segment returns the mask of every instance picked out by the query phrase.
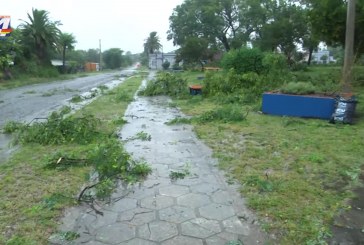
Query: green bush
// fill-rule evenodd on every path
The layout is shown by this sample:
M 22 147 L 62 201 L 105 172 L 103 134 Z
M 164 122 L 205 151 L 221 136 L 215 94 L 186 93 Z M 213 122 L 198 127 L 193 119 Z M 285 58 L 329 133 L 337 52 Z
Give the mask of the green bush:
M 242 121 L 246 119 L 248 112 L 243 110 L 242 106 L 241 105 L 233 104 L 228 104 L 214 110 L 209 111 L 204 113 L 200 116 L 194 119 L 201 123 L 206 122 L 216 121 L 231 122 Z
M 147 85 L 143 90 L 139 91 L 139 95 L 149 96 L 164 95 L 168 95 L 174 97 L 178 97 L 185 96 L 188 94 L 187 87 L 187 80 L 183 79 L 179 76 L 175 74 L 165 72 L 163 73 L 159 73 L 156 78 L 156 79 L 148 81 Z
M 3 132 L 6 134 L 10 134 L 15 132 L 23 128 L 25 124 L 13 121 L 8 121 L 10 122 L 7 122 L 3 128 Z
M 308 82 L 291 82 L 281 87 L 280 92 L 290 94 L 304 95 L 305 94 L 313 94 L 316 92 L 316 88 L 312 83 Z
M 243 88 L 248 89 L 253 87 L 260 82 L 261 78 L 258 74 L 251 72 L 243 74 L 238 74 L 234 69 L 230 69 L 226 75 L 226 73 L 220 74 L 222 73 L 214 73 L 210 72 L 206 74 L 204 90 L 204 93 L 208 94 L 208 95 L 227 94 L 233 93 L 238 90 L 243 89 Z
M 260 74 L 264 71 L 263 62 L 264 54 L 260 50 L 255 48 L 251 49 L 245 48 L 236 50 L 232 50 L 225 54 L 222 59 L 221 63 L 222 67 L 226 70 L 230 70 L 232 67 L 238 74 L 252 72 Z
M 267 74 L 268 73 L 280 73 L 287 72 L 288 68 L 287 62 L 287 58 L 284 55 L 275 53 L 266 53 L 262 61 L 263 66 Z
M 168 70 L 169 66 L 170 68 L 170 63 L 167 59 L 162 65 L 162 66 L 164 70 Z

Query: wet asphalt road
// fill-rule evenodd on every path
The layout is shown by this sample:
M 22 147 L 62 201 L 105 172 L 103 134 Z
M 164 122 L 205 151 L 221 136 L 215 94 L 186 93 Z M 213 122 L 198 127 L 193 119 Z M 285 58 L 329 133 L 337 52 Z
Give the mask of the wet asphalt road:
M 59 81 L 48 83 L 36 84 L 12 89 L 0 91 L 0 130 L 8 121 L 15 121 L 28 123 L 35 118 L 46 117 L 53 111 L 60 109 L 61 107 L 69 104 L 69 100 L 75 95 L 89 92 L 91 89 L 110 82 L 122 75 L 127 76 L 132 74 L 133 70 L 128 69 L 121 71 L 117 71 L 69 80 Z M 14 149 L 15 148 L 9 148 L 10 136 L 0 133 L 0 164 L 4 162 Z

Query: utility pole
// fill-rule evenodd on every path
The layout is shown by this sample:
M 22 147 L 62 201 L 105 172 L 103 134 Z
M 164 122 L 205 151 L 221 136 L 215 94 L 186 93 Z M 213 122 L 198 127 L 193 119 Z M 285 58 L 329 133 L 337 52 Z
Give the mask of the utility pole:
M 102 69 L 102 64 L 101 66 L 102 62 L 102 56 L 101 43 L 101 39 L 99 39 L 99 53 L 100 51 L 99 56 L 99 71 L 103 70 Z
M 354 60 L 354 43 L 355 21 L 355 14 L 356 0 L 348 0 L 347 7 L 346 33 L 345 42 L 345 49 L 344 64 L 342 76 L 342 87 L 343 91 L 341 92 L 347 93 L 351 92 L 352 73 Z

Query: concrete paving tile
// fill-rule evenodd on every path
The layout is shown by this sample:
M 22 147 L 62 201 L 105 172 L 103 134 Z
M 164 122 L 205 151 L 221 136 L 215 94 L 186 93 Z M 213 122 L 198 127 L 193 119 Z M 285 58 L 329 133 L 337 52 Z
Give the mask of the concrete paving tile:
M 137 200 L 135 199 L 125 197 L 121 199 L 116 202 L 112 203 L 106 207 L 103 207 L 107 210 L 115 212 L 121 212 L 132 209 L 137 207 Z
M 88 245 L 105 245 L 105 243 L 103 243 L 96 241 L 88 241 L 90 242 L 83 243 L 81 244 Z
M 235 214 L 234 210 L 232 206 L 227 206 L 227 205 L 212 203 L 214 204 L 212 204 L 199 208 L 200 215 L 208 219 L 213 219 L 222 221 L 223 220 L 233 216 Z
M 157 245 L 157 243 L 150 241 L 145 240 L 137 238 L 133 239 L 127 242 L 121 244 L 130 245 Z
M 200 184 L 191 186 L 190 188 L 192 192 L 197 193 L 202 193 L 210 195 L 212 194 L 221 188 L 219 185 L 208 183 L 202 183 Z
M 139 227 L 138 228 L 138 236 L 144 239 L 159 242 L 166 240 L 175 236 L 178 235 L 177 225 L 169 222 L 161 221 L 155 221 L 148 224 L 143 225 Z
M 100 242 L 111 244 L 119 244 L 119 243 L 127 241 L 135 237 L 135 232 L 136 234 L 135 227 L 133 226 L 120 223 L 116 223 L 118 224 L 108 225 L 104 226 L 97 230 L 96 236 L 96 240 Z
M 181 224 L 181 226 L 182 234 L 185 235 L 197 238 L 206 238 L 213 235 L 218 233 L 221 232 L 221 229 L 218 221 L 214 220 L 208 220 L 204 218 L 197 218 L 185 222 Z
M 232 204 L 233 202 L 233 200 L 230 195 L 227 191 L 218 191 L 212 194 L 212 198 L 213 202 L 223 204 Z
M 239 241 L 239 239 L 238 235 L 225 232 L 222 232 L 218 234 L 210 237 L 206 239 L 206 244 L 209 245 L 223 245 L 228 243 L 229 242 L 235 242 Z
M 223 225 L 226 231 L 231 233 L 238 234 L 242 235 L 247 236 L 250 234 L 250 230 L 249 226 L 245 223 L 243 223 L 235 216 L 223 221 Z
M 172 197 L 164 196 L 156 195 L 158 196 L 153 196 L 147 197 L 141 200 L 141 207 L 150 209 L 159 210 L 173 205 L 174 204 L 174 200 Z
M 196 217 L 193 209 L 187 207 L 177 206 L 173 206 L 168 208 L 160 210 L 159 213 L 160 220 L 168 221 L 170 222 L 177 223 L 181 223 L 188 220 L 192 219 Z
M 203 245 L 203 241 L 200 239 L 193 238 L 184 236 L 177 236 L 173 238 L 162 243 L 162 245 Z
M 159 189 L 160 196 L 161 195 L 175 197 L 176 197 L 189 193 L 189 188 L 185 186 L 174 185 L 170 185 L 170 186 L 163 187 Z
M 103 211 L 103 215 L 96 215 L 95 214 L 96 218 L 93 222 L 88 222 L 88 220 L 87 219 L 82 222 L 86 222 L 80 225 L 82 226 L 86 226 L 88 230 L 92 233 L 94 233 L 97 229 L 106 225 L 116 224 L 117 215 L 116 213 L 105 211 Z
M 194 208 L 196 208 L 204 206 L 210 203 L 210 200 L 208 196 L 203 194 L 190 193 L 185 195 L 184 195 L 177 198 L 177 203 L 180 205 L 189 207 Z
M 156 219 L 156 211 L 148 209 L 142 208 L 138 208 L 130 210 L 120 213 L 117 219 L 117 222 L 121 222 L 127 224 L 135 225 L 136 226 L 145 224 L 150 222 Z
M 190 186 L 199 184 L 203 183 L 203 179 L 202 181 L 199 177 L 195 176 L 191 176 L 193 177 L 186 177 L 183 179 L 179 179 L 175 181 L 174 180 L 174 184 L 179 185 Z

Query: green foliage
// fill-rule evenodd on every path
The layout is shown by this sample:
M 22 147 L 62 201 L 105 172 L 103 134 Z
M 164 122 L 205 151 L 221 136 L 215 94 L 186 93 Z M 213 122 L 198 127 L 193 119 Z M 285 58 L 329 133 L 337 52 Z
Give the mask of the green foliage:
M 72 231 L 68 231 L 66 232 L 62 232 L 59 234 L 61 239 L 67 241 L 72 241 L 80 237 L 80 234 L 77 233 Z
M 169 175 L 169 179 L 170 177 L 171 181 L 175 181 L 179 179 L 184 179 L 185 177 L 190 175 L 191 174 L 190 170 L 190 166 L 187 164 L 185 164 L 182 170 L 176 171 L 171 171 Z
M 74 95 L 70 100 L 70 102 L 74 103 L 78 103 L 83 101 L 83 98 L 79 95 Z
M 182 46 L 177 52 L 179 60 L 183 60 L 185 66 L 185 64 L 201 63 L 199 62 L 203 60 L 207 59 L 209 55 L 208 46 L 208 42 L 206 39 L 199 37 L 195 36 L 197 37 L 187 37 Z
M 117 90 L 116 93 L 115 97 L 114 97 L 116 102 L 124 102 L 131 103 L 129 102 L 133 101 L 133 96 L 128 93 L 127 91 L 123 90 Z
M 159 73 L 156 78 L 157 79 L 148 81 L 147 85 L 143 90 L 139 91 L 139 95 L 149 96 L 164 95 L 168 95 L 174 97 L 182 97 L 187 95 L 187 81 L 179 76 L 175 74 L 169 73 L 163 72 L 165 73 Z
M 112 48 L 103 52 L 103 61 L 104 61 L 107 68 L 113 69 L 120 68 L 122 65 L 123 60 L 122 55 L 123 51 L 121 49 L 117 48 Z
M 22 144 L 32 143 L 36 143 L 44 145 L 53 144 L 77 143 L 82 144 L 86 144 L 91 142 L 96 139 L 100 135 L 96 132 L 96 128 L 99 124 L 99 120 L 91 115 L 85 115 L 81 117 L 69 117 L 63 118 L 63 114 L 55 112 L 53 112 L 48 119 L 44 122 L 35 122 L 29 126 L 23 126 L 17 133 L 16 137 L 16 141 Z
M 309 8 L 309 13 L 311 21 L 313 24 L 313 30 L 320 39 L 320 40 L 325 41 L 328 45 L 337 46 L 338 43 L 344 46 L 345 42 L 346 21 L 347 9 L 347 1 L 335 0 L 307 0 Z M 362 27 L 364 15 L 364 1 L 360 0 L 356 3 L 355 38 L 354 42 L 355 47 L 354 49 L 361 55 L 364 51 L 364 45 L 362 41 L 364 38 L 364 32 Z
M 251 49 L 246 48 L 242 48 L 237 50 L 232 50 L 225 54 L 222 59 L 221 63 L 223 68 L 229 71 L 232 67 L 239 74 L 252 72 L 257 73 L 259 74 L 263 72 L 264 67 L 262 62 L 264 57 L 263 53 L 258 49 L 255 48 Z
M 25 124 L 13 121 L 10 121 L 6 123 L 3 128 L 3 133 L 8 134 L 14 133 L 15 132 L 23 128 Z
M 143 131 L 139 132 L 138 132 L 135 137 L 132 138 L 134 139 L 138 139 L 144 141 L 151 141 L 151 135 L 150 135 L 147 133 Z
M 245 120 L 248 114 L 248 111 L 243 109 L 241 105 L 231 104 L 227 104 L 222 107 L 206 112 L 195 118 L 198 122 L 206 123 L 207 122 L 215 121 L 230 122 L 234 122 L 241 121 Z
M 168 70 L 169 66 L 170 68 L 170 63 L 167 59 L 162 65 L 162 66 L 164 70 Z
M 160 42 L 159 38 L 157 34 L 158 33 L 154 31 L 150 33 L 144 44 L 144 53 L 148 54 L 152 54 L 156 51 L 161 49 L 159 48 L 162 48 L 162 46 Z
M 115 139 L 109 139 L 104 142 L 98 145 L 91 153 L 89 157 L 90 163 L 94 165 L 100 181 L 113 178 L 119 177 L 125 180 L 134 181 L 140 177 L 144 177 L 151 172 L 151 168 L 144 163 L 139 164 L 133 161 L 130 156 L 123 148 L 120 143 Z M 110 186 L 110 183 L 105 185 Z
M 304 95 L 305 94 L 313 94 L 316 92 L 316 88 L 312 83 L 308 82 L 291 82 L 281 87 L 280 92 L 290 94 Z
M 49 12 L 44 10 L 32 9 L 32 13 L 28 15 L 28 21 L 24 21 L 20 26 L 22 37 L 22 42 L 26 48 L 27 52 L 31 54 L 36 56 L 40 64 L 46 65 L 50 65 L 50 53 L 56 51 L 56 46 L 60 32 L 58 28 L 61 22 L 57 21 L 51 21 L 49 17 Z
M 170 125 L 183 124 L 189 124 L 191 123 L 191 119 L 187 118 L 177 117 L 179 118 L 175 118 L 171 120 L 168 122 L 166 122 L 166 125 Z
M 276 73 L 281 75 L 283 73 L 288 71 L 288 66 L 286 57 L 284 55 L 275 53 L 265 53 L 264 57 L 262 60 L 262 64 L 264 68 L 267 73 Z
M 70 106 L 63 106 L 60 110 L 60 114 L 65 115 L 71 112 L 72 110 Z

